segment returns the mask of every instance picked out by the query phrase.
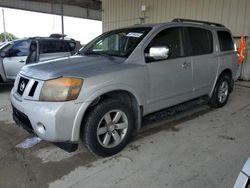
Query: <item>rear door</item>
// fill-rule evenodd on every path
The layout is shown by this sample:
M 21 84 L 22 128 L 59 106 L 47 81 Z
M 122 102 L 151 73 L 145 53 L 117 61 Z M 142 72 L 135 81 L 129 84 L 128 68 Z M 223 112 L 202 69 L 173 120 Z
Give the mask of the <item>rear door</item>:
M 21 69 L 26 63 L 26 61 L 29 51 L 30 42 L 29 40 L 26 40 L 15 43 L 8 51 L 8 56 L 3 59 L 3 65 L 5 70 L 6 78 L 9 79 L 15 79 L 16 76 Z
M 218 64 L 218 59 L 216 51 L 214 47 L 214 43 L 215 43 L 212 31 L 203 28 L 195 27 L 186 27 L 186 31 L 187 37 L 189 41 L 188 44 L 190 44 L 189 51 L 189 56 L 192 57 L 193 69 L 193 85 L 194 97 L 204 95 L 209 93 L 210 92 L 217 74 Z
M 192 67 L 191 58 L 186 56 L 185 47 L 183 37 L 183 31 L 182 27 L 171 27 L 173 28 L 168 28 L 161 31 L 154 37 L 148 45 L 145 50 L 145 54 L 146 64 L 149 76 L 149 98 L 148 103 L 150 111 L 151 112 L 159 110 L 185 101 L 189 99 L 192 92 Z M 148 58 L 149 48 L 157 46 L 163 46 L 169 48 L 169 55 L 168 59 L 158 61 Z

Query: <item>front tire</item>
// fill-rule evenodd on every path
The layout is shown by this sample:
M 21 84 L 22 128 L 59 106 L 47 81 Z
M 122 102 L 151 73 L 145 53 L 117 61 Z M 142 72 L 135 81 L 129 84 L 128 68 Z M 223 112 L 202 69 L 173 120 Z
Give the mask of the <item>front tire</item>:
M 132 131 L 134 126 L 133 116 L 132 111 L 129 106 L 123 103 L 116 99 L 107 99 L 100 103 L 95 106 L 88 112 L 87 117 L 84 123 L 83 141 L 88 149 L 95 154 L 104 157 L 113 155 L 117 153 L 123 149 L 127 144 Z
M 230 94 L 231 88 L 230 90 L 231 84 L 231 79 L 229 75 L 225 74 L 224 74 L 219 77 L 217 82 L 212 96 L 209 102 L 209 105 L 214 108 L 218 108 L 223 107 L 227 102 Z

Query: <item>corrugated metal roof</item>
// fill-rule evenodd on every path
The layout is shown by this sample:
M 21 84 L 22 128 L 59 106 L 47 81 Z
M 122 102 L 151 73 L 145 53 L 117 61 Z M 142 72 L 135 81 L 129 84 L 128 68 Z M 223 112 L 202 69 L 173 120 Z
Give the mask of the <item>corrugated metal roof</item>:
M 100 0 L 20 0 L 23 1 L 30 1 L 34 2 L 49 3 L 59 4 L 63 3 L 65 5 L 71 5 L 80 7 L 84 8 L 88 8 L 96 10 L 101 10 L 101 8 L 102 4 Z
M 143 16 L 145 23 L 153 23 L 170 21 L 175 18 L 183 18 L 208 21 L 214 22 L 221 23 L 231 30 L 235 36 L 241 36 L 242 34 L 250 36 L 250 24 L 249 20 L 250 16 L 250 0 L 102 0 L 103 10 L 102 14 L 103 26 L 103 31 L 111 30 L 112 29 L 141 23 Z M 141 6 L 146 4 L 146 10 L 144 14 L 141 10 Z
M 68 16 L 97 20 L 101 20 L 101 14 L 102 2 L 99 0 L 0 0 L 0 6 L 10 8 L 39 12 L 53 14 L 61 15 L 63 11 L 63 15 Z

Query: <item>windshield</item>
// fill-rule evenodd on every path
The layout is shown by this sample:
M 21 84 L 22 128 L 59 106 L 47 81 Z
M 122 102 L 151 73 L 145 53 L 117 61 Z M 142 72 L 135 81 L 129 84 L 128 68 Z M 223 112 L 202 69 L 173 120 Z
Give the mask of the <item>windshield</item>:
M 12 47 L 13 42 L 3 42 L 5 43 L 1 43 L 0 46 L 0 51 L 6 51 L 7 48 L 7 51 L 10 47 L 11 45 Z
M 132 52 L 135 48 L 151 29 L 152 28 L 146 27 L 140 27 L 138 28 L 132 28 L 116 30 L 106 33 L 98 37 L 88 44 L 81 50 L 80 49 L 79 53 L 83 53 L 86 55 L 90 54 L 101 55 L 106 55 L 122 57 L 128 57 Z
M 0 48 L 5 45 L 7 44 L 7 42 L 4 42 L 0 43 Z

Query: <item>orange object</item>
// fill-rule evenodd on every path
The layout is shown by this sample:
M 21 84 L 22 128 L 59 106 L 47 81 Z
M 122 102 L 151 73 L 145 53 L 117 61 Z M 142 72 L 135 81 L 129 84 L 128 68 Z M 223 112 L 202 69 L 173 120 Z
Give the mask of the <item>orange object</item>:
M 239 60 L 239 64 L 242 64 L 243 63 L 246 56 L 246 40 L 244 36 L 242 36 L 240 40 L 239 49 L 238 47 Z

